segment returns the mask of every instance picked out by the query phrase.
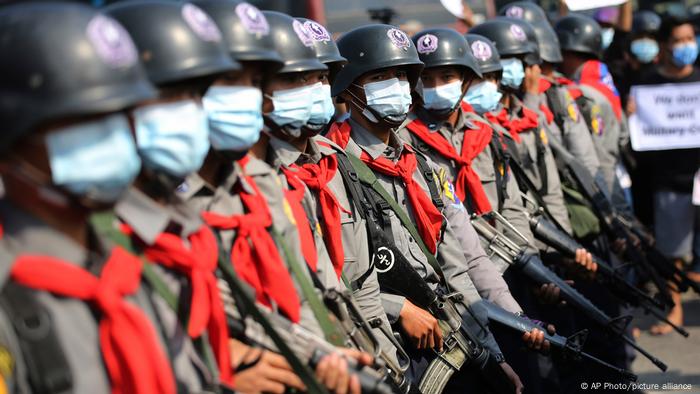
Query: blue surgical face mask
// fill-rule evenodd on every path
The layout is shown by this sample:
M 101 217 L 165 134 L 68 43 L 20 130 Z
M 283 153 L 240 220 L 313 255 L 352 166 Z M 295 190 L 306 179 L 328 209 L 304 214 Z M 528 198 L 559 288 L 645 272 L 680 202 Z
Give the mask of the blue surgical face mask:
M 643 38 L 632 41 L 630 47 L 630 51 L 640 62 L 645 63 L 650 63 L 655 59 L 659 52 L 659 47 L 656 41 L 652 39 L 648 38 Z
M 694 63 L 698 56 L 698 46 L 697 42 L 691 42 L 675 45 L 672 50 L 672 59 L 674 64 L 679 67 L 683 67 Z
M 141 168 L 141 164 L 126 116 L 119 114 L 95 121 L 74 125 L 53 131 L 46 136 L 46 142 L 53 183 L 67 190 L 74 195 L 86 197 L 99 202 L 108 203 L 115 202 L 138 174 Z
M 611 44 L 614 38 L 615 32 L 614 28 L 610 27 L 608 28 L 604 28 L 601 30 L 601 34 L 602 46 L 604 50 L 608 48 Z
M 502 85 L 508 87 L 515 89 L 518 89 L 522 83 L 525 75 L 524 69 L 522 61 L 516 58 L 510 58 L 508 59 L 501 59 L 500 62 L 503 68 L 503 74 L 501 82 Z
M 462 96 L 462 81 L 460 80 L 447 84 L 438 86 L 434 88 L 423 88 L 422 95 L 425 109 L 444 110 L 453 109 L 459 102 Z
M 137 109 L 133 111 L 137 143 L 138 149 L 145 167 L 174 177 L 183 178 L 189 174 L 198 170 L 202 164 L 210 147 L 207 117 L 202 107 L 190 99 L 172 103 L 148 105 Z
M 391 123 L 400 123 L 408 112 L 412 101 L 409 82 L 400 80 L 396 77 L 382 81 L 368 83 L 363 86 L 366 99 L 367 107 L 363 113 L 369 120 L 376 123 L 378 121 L 375 114 Z
M 263 126 L 262 109 L 262 94 L 259 88 L 239 86 L 211 86 L 203 98 L 203 107 L 207 115 L 209 124 L 209 137 L 212 147 L 218 151 L 244 152 L 251 148 L 258 140 Z
M 475 111 L 480 114 L 486 113 L 492 111 L 497 108 L 499 102 L 503 95 L 498 90 L 496 83 L 488 81 L 483 81 L 474 85 L 469 88 L 464 98 L 467 103 L 472 106 Z
M 289 89 L 273 91 L 272 96 L 268 96 L 273 102 L 274 107 L 273 111 L 264 115 L 293 137 L 299 137 L 301 127 L 305 125 L 311 117 L 311 113 L 313 104 L 313 85 Z
M 323 84 L 320 82 L 313 86 L 313 103 L 311 111 L 311 116 L 308 123 L 319 125 L 326 125 L 331 121 L 335 112 L 335 108 L 331 94 L 331 86 L 327 84 Z

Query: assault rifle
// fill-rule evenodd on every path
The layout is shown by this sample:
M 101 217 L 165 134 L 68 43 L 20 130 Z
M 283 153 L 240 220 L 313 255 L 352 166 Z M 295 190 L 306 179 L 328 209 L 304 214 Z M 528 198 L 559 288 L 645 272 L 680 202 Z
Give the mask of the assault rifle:
M 526 254 L 524 248 L 500 232 L 488 222 L 492 220 L 505 226 L 509 233 L 518 236 L 524 243 L 528 242 L 527 238 L 521 234 L 518 230 L 497 212 L 493 212 L 479 216 L 472 215 L 472 224 L 475 229 L 482 239 L 486 250 L 492 256 L 496 256 L 511 264 L 513 268 L 520 272 L 537 285 L 552 283 L 559 287 L 561 298 L 570 305 L 583 313 L 589 318 L 615 335 L 620 337 L 626 343 L 638 351 L 663 371 L 667 370 L 667 365 L 657 358 L 642 348 L 632 339 L 625 334 L 625 330 L 631 319 L 631 316 L 623 316 L 613 319 L 544 265 L 538 256 L 531 254 Z
M 587 329 L 566 337 L 556 334 L 549 334 L 546 329 L 526 317 L 516 315 L 505 310 L 487 300 L 483 300 L 483 304 L 488 311 L 490 321 L 511 329 L 516 331 L 521 334 L 532 331 L 535 327 L 541 329 L 544 333 L 546 341 L 549 341 L 552 347 L 557 350 L 566 358 L 578 361 L 584 359 L 604 368 L 612 370 L 619 374 L 629 381 L 637 381 L 637 376 L 630 372 L 614 366 L 587 353 L 582 350 L 583 346 L 588 334 Z

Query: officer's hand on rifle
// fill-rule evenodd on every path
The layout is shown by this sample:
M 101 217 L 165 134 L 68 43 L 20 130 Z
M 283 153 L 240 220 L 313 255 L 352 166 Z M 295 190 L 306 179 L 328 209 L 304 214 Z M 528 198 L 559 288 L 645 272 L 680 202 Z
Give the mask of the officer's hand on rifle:
M 401 310 L 399 320 L 404 331 L 417 349 L 429 349 L 434 348 L 441 351 L 443 346 L 443 336 L 437 320 L 428 312 L 411 303 L 406 299 Z
M 545 335 L 543 329 L 534 328 L 529 332 L 525 332 L 522 337 L 523 340 L 529 348 L 538 351 L 542 352 L 544 354 L 548 353 L 551 345 L 549 341 L 545 339 Z M 548 324 L 546 329 L 550 335 L 554 335 L 556 332 L 554 325 Z
M 555 284 L 551 283 L 541 285 L 539 288 L 535 288 L 534 292 L 540 302 L 547 304 L 551 304 L 564 303 L 564 301 L 560 301 L 560 289 Z
M 235 371 L 235 385 L 234 389 L 238 392 L 253 393 L 276 393 L 283 394 L 287 388 L 293 388 L 303 391 L 307 389 L 283 356 L 269 351 L 248 346 L 236 340 L 231 340 L 231 346 L 232 364 Z
M 515 388 L 515 394 L 521 394 L 524 390 L 524 386 L 519 377 L 508 363 L 504 362 L 499 364 L 507 376 L 513 384 Z
M 574 261 L 582 272 L 583 276 L 589 280 L 594 278 L 597 270 L 597 264 L 593 260 L 593 255 L 583 248 L 581 248 L 576 250 L 576 256 Z
M 337 348 L 339 352 L 328 355 L 321 359 L 316 368 L 316 375 L 320 382 L 331 392 L 339 394 L 361 394 L 361 387 L 358 377 L 349 371 L 346 358 L 353 358 L 361 365 L 372 365 L 373 359 L 369 354 L 352 349 L 344 348 Z
M 537 65 L 525 67 L 525 76 L 523 82 L 523 87 L 526 93 L 530 93 L 535 95 L 539 94 L 539 82 L 541 78 L 541 68 Z

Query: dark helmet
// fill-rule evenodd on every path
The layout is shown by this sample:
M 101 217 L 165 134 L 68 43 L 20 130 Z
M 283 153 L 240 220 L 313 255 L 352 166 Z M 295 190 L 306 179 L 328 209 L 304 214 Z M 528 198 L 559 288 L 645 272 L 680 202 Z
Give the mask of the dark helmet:
M 314 39 L 311 33 L 306 29 L 302 23 L 290 16 L 276 11 L 262 11 L 270 26 L 272 38 L 276 51 L 281 55 L 284 65 L 277 73 L 288 73 L 325 70 L 328 68 L 316 58 L 316 52 L 314 48 Z
M 577 14 L 572 14 L 562 18 L 556 23 L 555 30 L 559 39 L 561 49 L 591 55 L 599 59 L 603 51 L 600 25 L 593 19 L 589 17 Z
M 422 30 L 413 37 L 413 41 L 417 49 L 420 59 L 424 64 L 426 68 L 430 68 L 442 66 L 458 66 L 466 68 L 470 70 L 481 77 L 481 73 L 472 54 L 467 41 L 464 37 L 453 29 L 441 28 Z
M 634 13 L 633 18 L 631 34 L 634 35 L 648 34 L 655 35 L 658 31 L 660 27 L 662 22 L 661 17 L 652 11 L 646 10 L 642 10 Z
M 336 75 L 347 61 L 343 56 L 341 56 L 337 45 L 330 34 L 324 26 L 315 21 L 304 18 L 296 18 L 307 30 L 312 35 L 317 58 L 329 68 L 330 80 L 332 81 Z
M 471 52 L 475 59 L 481 75 L 493 72 L 498 72 L 504 70 L 500 62 L 500 55 L 490 39 L 481 35 L 469 33 L 465 35 L 469 45 Z
M 545 61 L 551 63 L 559 63 L 563 61 L 558 39 L 555 32 L 549 23 L 546 15 L 544 11 L 540 6 L 533 2 L 525 1 L 519 1 L 508 4 L 499 11 L 499 15 L 505 16 L 511 18 L 524 20 L 529 22 L 537 38 L 540 57 Z
M 201 8 L 213 18 L 222 33 L 224 42 L 232 58 L 238 61 L 245 61 L 266 63 L 268 67 L 275 70 L 281 68 L 283 64 L 281 57 L 275 50 L 269 25 L 266 18 L 260 10 L 251 4 L 237 0 L 196 0 L 192 2 Z
M 154 97 L 156 93 L 139 64 L 135 46 L 125 29 L 116 21 L 87 6 L 71 3 L 35 3 L 28 2 L 0 8 L 0 57 L 5 60 L 0 61 L 0 122 L 2 129 L 0 136 L 0 149 L 5 150 L 18 138 L 45 122 L 69 117 L 114 112 Z
M 524 56 L 525 63 L 532 64 L 539 63 L 539 55 L 536 36 L 533 29 L 527 22 L 517 19 L 500 17 L 485 22 L 472 28 L 469 33 L 474 34 L 478 34 L 490 39 L 494 44 L 498 51 L 501 57 L 516 56 Z
M 194 4 L 174 2 L 163 0 L 138 0 L 114 4 L 104 9 L 105 13 L 115 18 L 124 25 L 132 37 L 139 51 L 141 60 L 144 65 L 149 77 L 156 85 L 160 85 L 205 77 L 240 69 L 240 65 L 232 60 L 226 51 L 220 31 L 214 22 L 207 14 Z
M 414 88 L 424 64 L 420 60 L 414 44 L 403 31 L 392 25 L 378 24 L 372 24 L 356 28 L 344 34 L 337 42 L 340 53 L 348 60 L 348 64 L 343 67 L 336 77 L 332 87 L 332 95 L 337 96 L 348 88 L 357 78 L 370 71 L 391 67 L 404 66 L 408 68 L 408 81 Z

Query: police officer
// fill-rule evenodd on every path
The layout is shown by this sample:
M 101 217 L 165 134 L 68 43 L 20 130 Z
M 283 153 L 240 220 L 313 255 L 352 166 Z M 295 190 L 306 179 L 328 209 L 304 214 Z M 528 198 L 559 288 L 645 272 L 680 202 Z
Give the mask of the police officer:
M 148 277 L 154 287 L 163 293 L 155 304 L 170 342 L 178 344 L 185 333 L 194 338 L 208 338 L 218 370 L 182 370 L 182 365 L 207 365 L 207 354 L 190 345 L 174 351 L 176 373 L 181 383 L 190 391 L 211 390 L 218 376 L 221 382 L 230 386 L 233 382 L 229 338 L 223 303 L 219 294 L 215 273 L 218 260 L 218 249 L 214 235 L 201 219 L 198 212 L 187 208 L 175 198 L 175 189 L 187 175 L 199 169 L 209 148 L 209 131 L 201 101 L 201 94 L 218 75 L 240 69 L 240 65 L 232 61 L 225 51 L 219 30 L 209 16 L 191 3 L 173 3 L 154 0 L 141 0 L 109 6 L 104 11 L 121 22 L 133 37 L 149 78 L 158 88 L 159 97 L 130 111 L 143 168 L 135 184 L 115 207 L 115 212 L 128 239 L 124 244 L 151 263 L 147 266 L 155 274 Z M 189 315 L 185 315 L 168 303 L 166 290 L 177 298 L 179 305 L 188 304 Z M 179 322 L 186 323 L 183 331 Z M 171 45 L 176 39 L 180 45 Z
M 509 218 L 520 224 L 523 231 L 529 234 L 529 227 L 521 203 L 514 204 L 521 200 L 514 179 L 510 179 L 510 185 L 515 186 L 515 190 L 506 191 L 507 178 L 495 173 L 494 161 L 491 156 L 492 128 L 483 122 L 477 122 L 476 117 L 470 117 L 462 107 L 462 96 L 481 74 L 465 38 L 455 31 L 448 29 L 431 29 L 419 33 L 413 39 L 421 60 L 425 65 L 417 91 L 419 99 L 409 117 L 411 121 L 397 131 L 399 136 L 440 166 L 442 176 L 446 181 L 444 185 L 455 184 L 454 194 L 456 201 L 463 201 L 469 210 L 478 214 L 487 213 L 494 209 L 502 211 L 501 207 L 508 207 L 505 211 Z M 506 284 L 497 276 L 488 272 L 494 268 L 485 263 L 481 272 L 470 271 L 470 275 L 481 295 L 515 314 L 523 311 L 510 294 Z M 498 267 L 502 273 L 507 267 Z
M 482 35 L 492 40 L 499 51 L 503 71 L 500 87 L 504 94 L 503 107 L 499 112 L 486 114 L 487 119 L 506 128 L 516 142 L 513 154 L 519 159 L 525 172 L 530 179 L 555 220 L 567 231 L 571 231 L 570 223 L 563 199 L 560 180 L 544 128 L 546 121 L 537 114 L 536 109 L 530 109 L 518 97 L 517 93 L 538 95 L 540 75 L 540 58 L 534 32 L 529 23 L 519 19 L 500 18 L 495 20 L 488 21 L 472 29 L 470 33 Z
M 597 157 L 591 135 L 582 116 L 580 116 L 578 108 L 573 97 L 567 88 L 555 76 L 556 65 L 562 61 L 561 52 L 556 34 L 550 25 L 543 10 L 535 3 L 523 1 L 519 1 L 507 5 L 499 13 L 505 16 L 524 20 L 530 23 L 534 31 L 542 62 L 540 66 L 542 73 L 537 96 L 527 92 L 524 97 L 524 104 L 534 110 L 542 111 L 545 116 L 547 130 L 592 174 L 598 174 L 600 164 Z
M 374 331 L 381 344 L 382 350 L 394 365 L 398 365 L 395 346 L 387 335 L 391 329 L 379 296 L 379 285 L 376 274 L 371 266 L 368 234 L 364 217 L 358 211 L 363 207 L 352 203 L 347 191 L 352 186 L 346 186 L 347 176 L 341 172 L 350 165 L 344 151 L 332 142 L 318 134 L 329 127 L 335 111 L 331 90 L 331 81 L 346 62 L 339 52 L 337 46 L 324 26 L 312 20 L 298 19 L 313 41 L 317 59 L 328 67 L 328 71 L 317 71 L 309 74 L 309 81 L 314 82 L 313 101 L 310 118 L 302 128 L 298 139 L 283 133 L 273 135 L 270 139 L 270 146 L 275 152 L 272 165 L 276 168 L 284 168 L 290 175 L 298 178 L 311 190 L 317 210 L 311 214 L 320 219 L 324 242 L 337 276 L 349 288 L 353 290 L 354 297 L 368 321 L 374 320 L 382 323 L 383 327 L 377 327 Z
M 390 209 L 382 211 L 382 222 L 388 235 L 393 239 L 396 247 L 432 288 L 443 289 L 446 285 L 465 296 L 464 304 L 457 305 L 464 322 L 499 361 L 518 391 L 522 389 L 519 380 L 502 358 L 500 350 L 488 330 L 478 294 L 468 274 L 468 267 L 463 263 L 464 253 L 456 234 L 449 224 L 445 225 L 439 206 L 449 201 L 443 201 L 435 183 L 432 169 L 426 159 L 401 140 L 395 131 L 406 119 L 411 100 L 411 92 L 419 77 L 423 65 L 418 56 L 415 46 L 405 33 L 393 26 L 377 24 L 359 27 L 345 34 L 338 42 L 340 53 L 349 61 L 333 81 L 332 94 L 345 103 L 350 110 L 350 118 L 344 122 L 333 126 L 327 137 L 345 149 L 348 154 L 360 159 L 377 178 L 377 185 L 393 197 L 397 211 Z M 413 304 L 403 295 L 382 293 L 383 302 L 390 321 L 399 327 L 418 349 L 442 349 L 442 333 L 429 313 Z M 436 356 L 430 352 L 412 351 L 411 372 L 416 379 L 420 377 L 427 365 Z M 457 209 L 452 201 L 444 209 Z
M 9 392 L 142 393 L 176 393 L 176 383 L 168 350 L 159 329 L 159 321 L 151 305 L 151 294 L 141 282 L 143 262 L 120 247 L 112 248 L 96 235 L 88 219 L 91 212 L 111 207 L 139 172 L 140 162 L 125 109 L 156 97 L 138 62 L 138 54 L 127 32 L 114 20 L 83 5 L 64 3 L 24 3 L 1 9 L 3 43 L 0 52 L 7 61 L 1 63 L 3 92 L 0 115 L 4 129 L 1 140 L 4 195 L 0 205 L 3 234 L 1 243 L 0 350 L 11 368 L 2 370 L 4 386 Z
M 201 170 L 190 176 L 178 194 L 190 205 L 201 211 L 209 224 L 216 228 L 237 271 L 255 290 L 258 302 L 265 305 L 277 305 L 281 314 L 293 322 L 298 322 L 322 337 L 323 333 L 299 287 L 300 279 L 291 277 L 288 267 L 292 264 L 303 264 L 304 258 L 299 246 L 299 236 L 295 224 L 286 213 L 289 209 L 276 174 L 266 163 L 246 154 L 259 138 L 263 125 L 261 84 L 285 64 L 272 43 L 273 36 L 271 24 L 262 12 L 251 4 L 238 1 L 202 0 L 197 3 L 211 14 L 220 27 L 229 55 L 242 64 L 243 70 L 219 77 L 205 94 L 203 102 L 209 121 L 212 147 Z M 243 392 L 260 386 L 254 379 L 263 380 L 264 391 L 282 392 L 284 387 L 301 388 L 299 378 L 292 375 L 289 365 L 277 354 L 268 351 L 258 352 L 247 349 L 238 354 L 245 369 L 241 376 L 252 370 L 251 381 L 242 382 L 237 375 L 236 386 Z M 348 376 L 344 362 L 339 355 L 335 354 L 323 359 L 317 367 L 317 376 L 332 389 L 343 389 L 350 385 L 352 393 L 357 391 L 357 378 Z M 280 233 L 282 237 L 272 237 L 274 232 Z M 229 314 L 236 315 L 236 310 L 228 310 Z M 250 270 L 254 264 L 258 273 Z M 250 242 L 251 248 L 243 247 Z
M 616 168 L 619 162 L 621 140 L 625 139 L 626 132 L 625 121 L 619 95 L 606 65 L 599 60 L 602 52 L 600 27 L 593 19 L 580 15 L 570 15 L 559 20 L 555 26 L 563 56 L 559 69 L 566 77 L 579 83 L 582 95 L 577 100 L 581 112 L 589 125 L 599 158 L 604 188 L 611 196 L 614 204 L 622 212 L 629 212 L 629 208 L 616 174 Z

